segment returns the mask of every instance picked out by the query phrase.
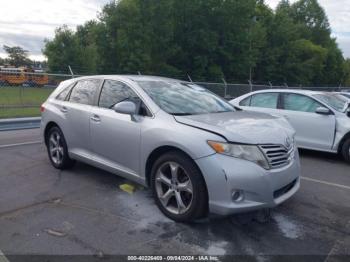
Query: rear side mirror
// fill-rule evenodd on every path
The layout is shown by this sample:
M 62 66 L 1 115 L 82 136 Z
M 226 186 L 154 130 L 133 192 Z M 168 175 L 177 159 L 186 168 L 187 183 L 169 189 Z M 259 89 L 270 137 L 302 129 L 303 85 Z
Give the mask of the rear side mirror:
M 332 111 L 329 109 L 325 107 L 318 107 L 315 112 L 318 114 L 324 115 L 328 115 L 332 114 Z
M 117 103 L 113 108 L 115 112 L 123 114 L 134 115 L 136 114 L 137 107 L 135 103 L 131 101 L 124 101 Z

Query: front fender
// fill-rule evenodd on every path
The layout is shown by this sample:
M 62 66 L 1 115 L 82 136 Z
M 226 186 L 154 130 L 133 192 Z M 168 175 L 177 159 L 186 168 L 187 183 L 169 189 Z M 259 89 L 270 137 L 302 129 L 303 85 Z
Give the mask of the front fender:
M 189 155 L 194 160 L 214 154 L 215 152 L 207 143 L 208 140 L 212 140 L 226 142 L 223 138 L 207 131 L 188 126 L 178 123 L 174 120 L 169 122 L 168 126 L 164 126 L 163 122 L 152 119 L 142 129 L 141 137 L 140 160 L 140 176 L 145 177 L 146 164 L 148 159 L 152 152 L 158 148 L 165 146 L 173 147 L 179 149 Z

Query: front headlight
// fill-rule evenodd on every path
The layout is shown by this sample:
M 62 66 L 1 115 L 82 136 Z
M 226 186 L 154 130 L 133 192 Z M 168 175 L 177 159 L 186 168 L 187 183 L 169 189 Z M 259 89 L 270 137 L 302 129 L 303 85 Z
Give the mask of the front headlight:
M 270 169 L 270 167 L 267 161 L 267 160 L 261 150 L 255 145 L 233 144 L 219 142 L 213 141 L 208 141 L 209 146 L 211 146 L 217 153 L 222 154 L 233 157 L 242 159 L 253 162 L 257 164 L 265 169 Z

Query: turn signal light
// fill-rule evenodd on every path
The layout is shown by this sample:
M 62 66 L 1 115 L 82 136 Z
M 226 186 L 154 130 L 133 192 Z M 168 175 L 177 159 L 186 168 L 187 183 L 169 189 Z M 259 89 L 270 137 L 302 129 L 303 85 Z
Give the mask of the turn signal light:
M 41 104 L 40 111 L 42 114 L 45 110 L 45 107 L 42 105 Z

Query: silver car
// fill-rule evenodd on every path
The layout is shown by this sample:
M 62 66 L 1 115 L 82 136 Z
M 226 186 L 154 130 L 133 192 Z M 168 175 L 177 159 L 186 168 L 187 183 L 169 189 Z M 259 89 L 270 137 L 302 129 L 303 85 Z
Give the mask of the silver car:
M 298 152 L 295 147 L 294 138 L 295 131 L 284 118 L 271 116 L 267 114 L 244 112 L 237 109 L 224 100 L 198 85 L 188 82 L 165 78 L 146 76 L 91 76 L 62 82 L 42 106 L 42 133 L 52 165 L 57 169 L 71 168 L 75 160 L 79 160 L 152 188 L 156 204 L 165 215 L 176 221 L 187 221 L 206 216 L 208 212 L 224 215 L 264 208 L 271 208 L 287 200 L 298 190 L 300 169 Z
M 296 131 L 296 140 L 298 147 L 303 148 L 334 153 L 340 153 L 348 163 L 350 160 L 350 122 L 349 99 L 335 93 L 315 91 L 283 89 L 284 90 L 266 90 L 253 92 L 242 96 L 230 101 L 233 105 L 238 106 L 245 110 L 257 112 L 262 112 L 286 117 Z

